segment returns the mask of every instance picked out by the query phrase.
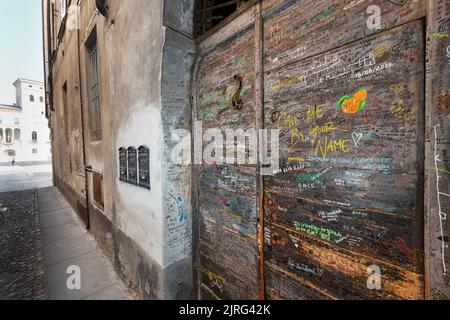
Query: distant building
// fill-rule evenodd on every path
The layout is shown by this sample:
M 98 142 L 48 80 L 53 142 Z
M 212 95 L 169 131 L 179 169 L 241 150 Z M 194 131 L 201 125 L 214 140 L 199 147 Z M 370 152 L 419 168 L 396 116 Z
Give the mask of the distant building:
M 36 81 L 22 79 L 18 79 L 14 83 L 16 90 L 16 102 L 12 105 L 0 104 L 0 162 L 8 162 L 14 158 L 16 162 L 29 161 L 51 161 L 51 155 L 50 131 L 48 127 L 48 121 L 45 116 L 45 99 L 44 84 Z

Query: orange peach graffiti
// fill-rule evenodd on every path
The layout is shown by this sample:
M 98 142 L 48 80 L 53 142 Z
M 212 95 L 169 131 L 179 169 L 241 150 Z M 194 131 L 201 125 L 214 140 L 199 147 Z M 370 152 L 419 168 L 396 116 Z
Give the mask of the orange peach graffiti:
M 337 105 L 337 108 L 340 108 L 344 113 L 349 114 L 354 114 L 364 109 L 366 103 L 367 93 L 367 92 L 363 87 L 351 97 L 347 95 L 341 98 Z

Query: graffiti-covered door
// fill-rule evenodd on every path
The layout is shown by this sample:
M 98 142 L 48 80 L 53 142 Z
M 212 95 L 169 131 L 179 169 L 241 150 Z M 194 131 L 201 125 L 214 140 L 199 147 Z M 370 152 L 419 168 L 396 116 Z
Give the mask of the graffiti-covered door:
M 266 255 L 265 268 L 267 297 L 289 299 L 422 299 L 424 295 L 423 274 L 423 223 L 424 65 L 424 21 L 418 19 L 424 15 L 424 1 L 264 1 L 265 107 L 265 123 L 268 128 L 278 128 L 281 132 L 281 167 L 277 175 L 265 178 L 266 234 Z
M 256 129 L 255 102 L 255 7 L 249 9 L 230 23 L 201 42 L 200 47 L 200 55 L 196 73 L 195 90 L 196 106 L 195 110 L 196 130 L 200 130 L 200 122 L 203 129 L 205 156 L 202 165 L 195 171 L 198 185 L 198 267 L 200 299 L 257 299 L 260 293 L 257 227 L 259 216 L 256 210 L 257 178 L 255 165 L 240 166 L 234 165 L 223 165 L 224 159 L 216 158 L 216 165 L 205 158 L 210 155 L 225 157 L 225 152 L 222 148 L 226 142 L 226 131 Z M 215 139 L 219 147 L 215 150 L 206 150 L 211 143 L 210 139 Z M 223 137 L 217 137 L 213 133 L 217 133 Z
M 199 132 L 200 121 L 203 134 L 212 129 L 204 138 L 205 154 L 226 154 L 216 146 L 225 144 L 227 129 L 278 129 L 280 133 L 280 168 L 262 180 L 255 165 L 202 164 L 194 170 L 198 216 L 198 285 L 201 299 L 385 299 L 420 299 L 424 297 L 423 229 L 424 61 L 424 31 L 425 1 L 263 0 L 199 43 L 200 53 L 195 74 L 194 115 L 196 122 L 193 132 Z M 263 232 L 259 233 L 260 196 L 262 195 Z

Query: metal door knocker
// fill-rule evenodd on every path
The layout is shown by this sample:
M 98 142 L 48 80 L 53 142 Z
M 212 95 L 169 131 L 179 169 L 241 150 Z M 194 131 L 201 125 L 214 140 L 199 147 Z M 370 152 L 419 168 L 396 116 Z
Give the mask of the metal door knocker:
M 237 110 L 242 110 L 244 104 L 242 98 L 241 99 L 242 83 L 243 78 L 240 74 L 236 74 L 233 78 L 237 83 L 238 81 L 238 87 L 235 93 L 233 94 L 232 99 L 232 103 L 233 107 Z

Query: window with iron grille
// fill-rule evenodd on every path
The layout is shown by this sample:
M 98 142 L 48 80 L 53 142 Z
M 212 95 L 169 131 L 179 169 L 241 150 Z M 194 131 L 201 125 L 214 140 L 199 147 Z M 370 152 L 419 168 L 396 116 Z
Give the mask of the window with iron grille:
M 237 11 L 245 9 L 250 1 L 248 0 L 197 0 L 195 4 L 194 36 L 199 37 L 206 33 L 215 27 L 221 22 L 228 17 Z
M 87 73 L 86 71 L 88 89 L 89 109 L 89 119 L 90 135 L 91 141 L 98 141 L 102 140 L 101 118 L 100 101 L 100 88 L 98 64 L 97 36 L 95 28 L 89 37 L 86 43 L 87 67 Z

